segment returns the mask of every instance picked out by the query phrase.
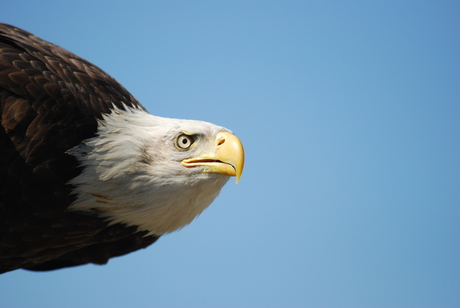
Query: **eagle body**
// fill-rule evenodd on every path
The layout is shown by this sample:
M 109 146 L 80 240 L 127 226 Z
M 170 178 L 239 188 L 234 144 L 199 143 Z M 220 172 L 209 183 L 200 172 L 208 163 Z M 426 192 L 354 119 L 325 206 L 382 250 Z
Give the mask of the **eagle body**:
M 55 269 L 89 263 L 104 264 L 112 257 L 119 256 L 149 246 L 163 234 L 175 231 L 188 224 L 214 200 L 231 175 L 240 178 L 244 162 L 242 143 L 229 130 L 206 122 L 163 118 L 152 115 L 124 88 L 110 76 L 92 64 L 66 50 L 10 25 L 0 23 L 0 273 L 21 268 L 38 271 Z

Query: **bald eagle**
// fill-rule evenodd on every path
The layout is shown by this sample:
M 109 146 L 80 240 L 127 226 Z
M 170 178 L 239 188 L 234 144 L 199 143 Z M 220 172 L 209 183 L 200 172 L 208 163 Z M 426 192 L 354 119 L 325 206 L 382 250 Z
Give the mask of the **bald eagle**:
M 236 176 L 237 182 L 243 172 L 244 152 L 240 140 L 226 128 L 200 121 L 172 119 L 151 115 L 127 90 L 101 69 L 70 52 L 18 28 L 0 23 L 0 268 L 0 273 L 22 268 L 37 271 L 51 270 L 90 263 L 105 264 L 109 259 L 149 246 L 162 235 L 179 229 L 188 224 L 214 200 L 229 177 Z

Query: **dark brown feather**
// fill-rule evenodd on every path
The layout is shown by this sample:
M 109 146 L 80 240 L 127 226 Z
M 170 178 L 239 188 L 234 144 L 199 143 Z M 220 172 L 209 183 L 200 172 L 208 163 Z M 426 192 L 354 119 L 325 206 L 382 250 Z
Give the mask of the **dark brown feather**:
M 96 216 L 68 212 L 67 208 L 74 200 L 73 187 L 66 183 L 81 172 L 76 159 L 65 152 L 83 140 L 95 136 L 98 118 L 115 106 L 123 110 L 126 106 L 143 108 L 126 89 L 99 68 L 64 49 L 43 40 L 27 32 L 5 24 L 0 24 L 0 244 L 0 273 L 21 268 L 36 270 L 49 270 L 89 263 L 104 264 L 112 257 L 122 255 L 148 246 L 158 238 L 141 232 L 136 232 L 136 228 L 118 224 L 110 226 Z

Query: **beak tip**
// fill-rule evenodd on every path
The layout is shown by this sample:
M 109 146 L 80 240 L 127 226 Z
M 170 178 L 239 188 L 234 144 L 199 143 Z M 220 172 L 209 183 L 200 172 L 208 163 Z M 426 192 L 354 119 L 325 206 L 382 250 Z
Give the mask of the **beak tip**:
M 242 171 L 241 169 L 239 173 L 237 170 L 235 177 L 236 177 L 236 184 L 239 184 L 241 176 L 242 176 Z

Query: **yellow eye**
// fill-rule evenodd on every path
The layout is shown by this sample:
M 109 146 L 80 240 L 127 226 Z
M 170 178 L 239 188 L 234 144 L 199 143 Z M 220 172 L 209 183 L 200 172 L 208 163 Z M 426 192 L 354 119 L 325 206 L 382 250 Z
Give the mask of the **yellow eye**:
M 179 149 L 187 149 L 195 142 L 195 138 L 193 136 L 184 134 L 180 134 L 182 135 L 179 135 L 176 141 L 176 144 Z

